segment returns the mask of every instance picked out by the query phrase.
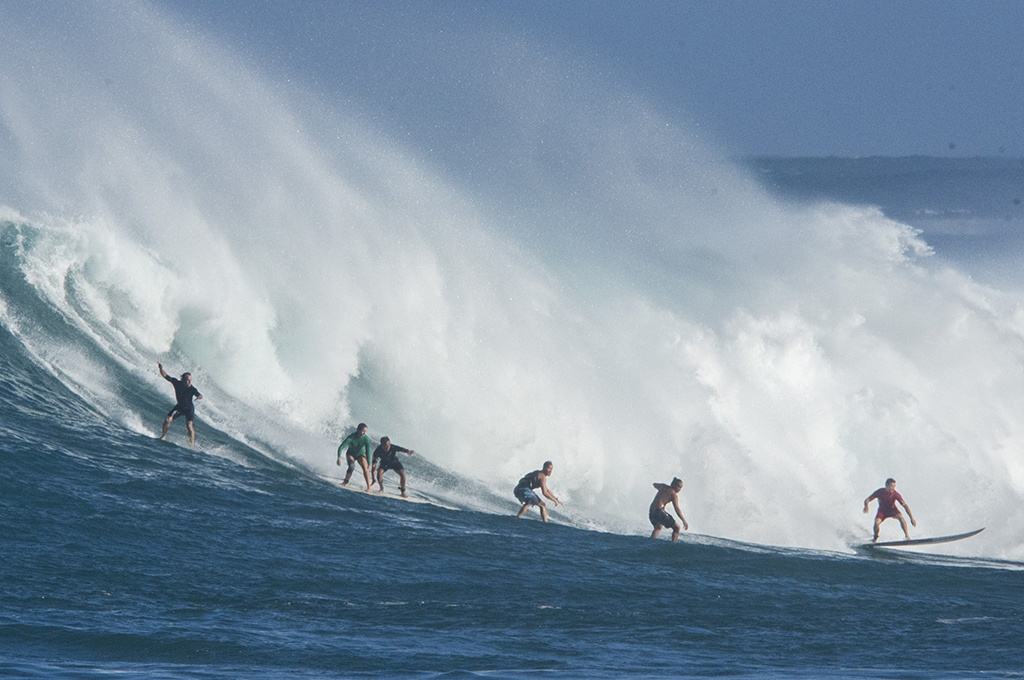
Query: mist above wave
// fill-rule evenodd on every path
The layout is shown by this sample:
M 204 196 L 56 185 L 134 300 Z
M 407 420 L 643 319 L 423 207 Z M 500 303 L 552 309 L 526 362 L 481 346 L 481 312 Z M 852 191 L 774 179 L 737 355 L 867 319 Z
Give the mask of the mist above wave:
M 96 5 L 64 7 L 77 33 L 9 16 L 0 33 L 16 50 L 0 72 L 3 228 L 17 233 L 15 265 L 39 296 L 88 339 L 97 352 L 46 355 L 77 387 L 132 428 L 153 418 L 121 393 L 96 388 L 113 363 L 137 377 L 137 392 L 163 389 L 152 367 L 158 360 L 193 371 L 209 400 L 205 417 L 236 436 L 267 442 L 271 451 L 319 471 L 329 469 L 338 437 L 357 420 L 426 454 L 443 467 L 501 489 L 548 458 L 557 462 L 553 484 L 577 512 L 596 517 L 613 530 L 642 532 L 653 481 L 684 478 L 684 507 L 696 531 L 745 540 L 833 549 L 868 527 L 859 502 L 888 476 L 895 476 L 929 535 L 982 526 L 998 513 L 1007 524 L 985 532 L 985 549 L 994 556 L 1021 557 L 1024 471 L 1016 454 L 1022 435 L 1022 318 L 1017 294 L 980 285 L 953 268 L 930 262 L 931 249 L 918 232 L 869 207 L 790 203 L 770 194 L 693 132 L 582 65 L 544 55 L 512 37 L 490 42 L 466 77 L 497 74 L 478 89 L 480 105 L 502 110 L 499 129 L 489 131 L 487 181 L 477 167 L 443 167 L 401 145 L 338 102 L 271 79 L 216 42 L 186 29 L 147 5 L 132 3 L 127 13 Z

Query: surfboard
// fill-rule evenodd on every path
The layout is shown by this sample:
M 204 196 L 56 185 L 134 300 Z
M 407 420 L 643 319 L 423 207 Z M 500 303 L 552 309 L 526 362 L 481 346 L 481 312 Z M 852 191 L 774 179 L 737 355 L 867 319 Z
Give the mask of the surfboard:
M 448 504 L 438 499 L 419 492 L 409 492 L 405 498 L 400 493 L 387 490 L 383 493 L 379 492 L 375 486 L 370 492 L 364 488 L 365 481 L 353 479 L 348 485 L 343 485 L 340 479 L 321 475 L 320 477 L 340 489 L 373 497 L 421 504 L 427 504 L 451 510 L 459 510 L 459 508 Z
M 407 492 L 407 496 L 403 497 L 400 493 L 396 492 L 385 491 L 383 494 L 374 489 L 370 494 L 378 498 L 384 498 L 412 503 L 427 504 L 450 510 L 458 510 L 460 509 L 433 497 L 429 497 L 417 492 Z
M 983 528 L 964 533 L 946 536 L 905 540 L 868 543 L 863 544 L 857 547 L 864 548 L 906 547 L 912 546 L 938 544 L 952 542 L 965 539 L 978 534 L 984 530 L 984 526 Z

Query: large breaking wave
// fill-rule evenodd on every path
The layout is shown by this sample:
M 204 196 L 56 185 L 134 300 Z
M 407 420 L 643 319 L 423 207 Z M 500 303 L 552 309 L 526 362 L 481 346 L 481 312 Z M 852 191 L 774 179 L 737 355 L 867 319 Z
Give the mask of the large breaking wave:
M 139 432 L 156 433 L 169 396 L 154 367 L 192 371 L 205 395 L 199 424 L 279 459 L 329 474 L 338 438 L 360 419 L 452 472 L 504 494 L 520 475 L 549 458 L 557 463 L 553 482 L 574 521 L 617 531 L 643 531 L 653 481 L 684 478 L 684 507 L 695 531 L 741 540 L 832 549 L 868 532 L 860 501 L 893 475 L 928 535 L 989 526 L 970 552 L 1024 558 L 1024 342 L 1020 295 L 987 287 L 932 259 L 922 235 L 870 208 L 834 204 L 792 205 L 771 196 L 687 127 L 586 68 L 505 35 L 474 41 L 474 68 L 498 75 L 479 87 L 479 104 L 501 112 L 485 136 L 487 166 L 442 164 L 372 125 L 361 108 L 260 73 L 237 55 L 145 4 L 61 6 L 62 22 L 41 22 L 5 6 L 0 32 L 8 48 L 0 74 L 0 218 L 4 248 L 0 319 L 34 357 L 107 418 Z

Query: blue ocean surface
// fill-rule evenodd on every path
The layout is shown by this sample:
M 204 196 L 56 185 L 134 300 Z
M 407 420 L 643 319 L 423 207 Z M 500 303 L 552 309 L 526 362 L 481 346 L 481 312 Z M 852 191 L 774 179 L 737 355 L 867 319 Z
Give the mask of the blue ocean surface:
M 1024 580 L 1020 563 L 878 551 L 844 554 L 749 545 L 693 535 L 678 543 L 516 518 L 510 493 L 505 514 L 441 508 L 346 492 L 300 469 L 279 465 L 239 446 L 236 461 L 139 435 L 110 424 L 31 362 L 6 330 L 0 337 L 3 352 L 2 491 L 0 630 L 0 672 L 6 677 L 710 677 L 1018 677 L 1023 669 L 1019 642 L 1024 634 Z M 410 459 L 411 488 L 415 489 L 417 465 Z
M 423 52 L 463 96 L 447 136 L 464 138 L 457 150 L 431 150 L 431 131 L 393 126 L 395 109 L 280 72 L 273 59 L 218 40 L 159 4 L 0 5 L 0 465 L 0 676 L 18 678 L 649 677 L 944 678 L 1024 676 L 1024 290 L 1024 161 L 1010 158 L 733 158 L 596 69 L 524 46 L 515 36 Z M 336 446 L 360 422 L 416 454 L 402 457 L 415 503 L 341 488 Z M 863 501 L 891 475 L 913 511 L 915 539 L 985 529 L 964 541 L 909 549 L 865 549 L 873 516 Z M 683 479 L 680 507 L 691 527 L 674 544 L 665 530 L 653 541 L 647 512 L 658 482 Z M 180 419 L 159 439 L 174 396 L 157 363 L 174 376 L 191 371 L 198 391 L 193 447 Z M 519 520 L 513 486 L 552 460 L 550 523 L 531 510 Z M 903 537 L 892 519 L 881 526 L 884 541 Z M 440 86 L 430 105 L 447 111 L 449 92 Z

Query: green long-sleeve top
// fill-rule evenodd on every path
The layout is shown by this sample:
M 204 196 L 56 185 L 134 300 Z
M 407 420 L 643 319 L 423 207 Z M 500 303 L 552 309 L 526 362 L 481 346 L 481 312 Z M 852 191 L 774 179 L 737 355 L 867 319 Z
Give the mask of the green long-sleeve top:
M 352 456 L 353 458 L 364 457 L 368 460 L 371 453 L 372 445 L 371 438 L 367 435 L 360 435 L 355 431 L 344 439 L 338 448 L 338 457 L 346 454 Z

